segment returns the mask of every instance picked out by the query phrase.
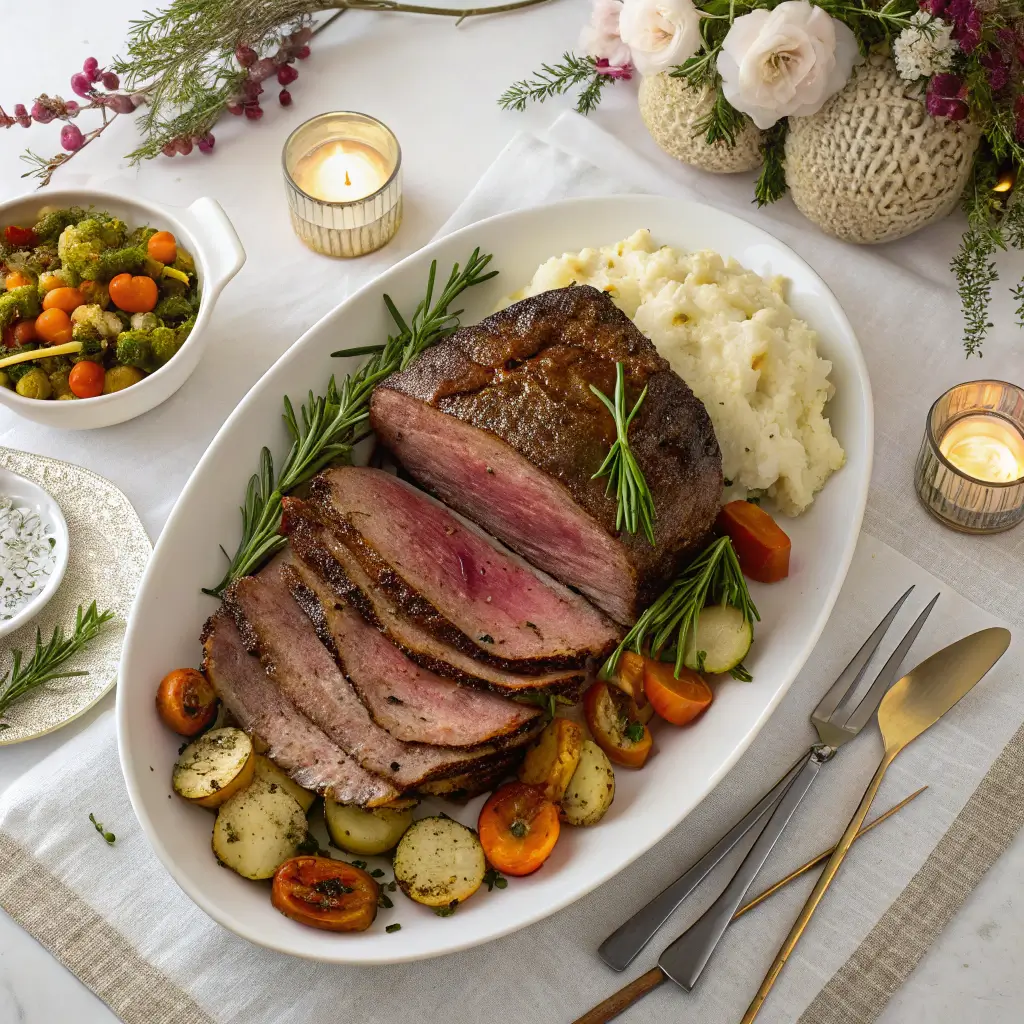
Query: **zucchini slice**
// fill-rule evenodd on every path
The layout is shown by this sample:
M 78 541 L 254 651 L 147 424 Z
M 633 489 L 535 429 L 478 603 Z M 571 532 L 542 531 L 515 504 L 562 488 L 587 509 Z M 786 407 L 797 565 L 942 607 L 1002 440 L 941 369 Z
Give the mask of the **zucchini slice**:
M 405 894 L 418 903 L 433 907 L 455 907 L 473 895 L 482 884 L 486 867 L 485 854 L 476 833 L 460 823 L 445 816 L 423 818 L 413 823 L 402 837 L 395 852 L 393 865 L 395 878 Z
M 752 627 L 739 609 L 726 605 L 713 605 L 703 608 L 698 617 L 695 638 L 692 633 L 688 639 L 683 662 L 689 669 L 714 674 L 725 673 L 739 665 L 750 649 L 753 639 Z

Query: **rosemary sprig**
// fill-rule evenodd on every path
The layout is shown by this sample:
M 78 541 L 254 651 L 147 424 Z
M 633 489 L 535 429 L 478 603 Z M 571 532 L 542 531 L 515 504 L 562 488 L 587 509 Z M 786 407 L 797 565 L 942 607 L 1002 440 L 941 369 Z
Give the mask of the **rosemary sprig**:
M 600 73 L 594 58 L 586 55 L 581 57 L 566 50 L 560 62 L 553 65 L 543 64 L 532 78 L 515 81 L 499 98 L 498 103 L 503 108 L 523 112 L 529 102 L 542 102 L 564 93 L 572 87 L 583 82 L 588 82 L 577 98 L 576 111 L 585 115 L 592 111 L 600 102 L 602 89 L 615 80 L 611 76 Z
M 642 654 L 647 650 L 651 657 L 658 658 L 663 651 L 675 651 L 675 676 L 679 677 L 688 640 L 692 633 L 695 638 L 698 615 L 708 603 L 727 604 L 739 609 L 750 626 L 761 618 L 751 598 L 731 540 L 725 536 L 714 541 L 690 563 L 659 597 L 646 609 L 605 664 L 602 674 L 609 675 L 614 672 L 621 654 L 627 650 Z M 741 664 L 731 671 L 736 678 L 749 681 L 751 677 Z
M 755 202 L 760 207 L 776 202 L 785 194 L 787 187 L 785 179 L 784 158 L 784 149 L 788 126 L 788 121 L 783 119 L 762 134 L 760 149 L 762 160 L 762 168 L 755 186 Z
M 41 632 L 38 628 L 35 649 L 31 659 L 23 666 L 24 652 L 13 649 L 11 667 L 0 679 L 0 731 L 10 726 L 2 718 L 14 703 L 39 687 L 53 680 L 88 675 L 86 670 L 62 671 L 60 666 L 94 639 L 104 624 L 115 615 L 111 610 L 98 612 L 95 600 L 84 612 L 82 605 L 77 608 L 75 625 L 71 637 L 66 637 L 62 626 L 56 625 L 49 643 L 44 645 Z
M 374 388 L 385 377 L 408 366 L 422 352 L 457 328 L 462 310 L 450 311 L 450 306 L 464 290 L 492 278 L 498 271 L 484 272 L 492 257 L 475 249 L 463 269 L 456 263 L 440 296 L 434 301 L 436 261 L 431 264 L 425 295 L 407 323 L 389 296 L 383 299 L 399 331 L 380 346 L 366 346 L 333 352 L 331 356 L 340 357 L 372 353 L 370 359 L 356 372 L 345 377 L 339 389 L 332 375 L 324 395 L 315 397 L 311 390 L 297 417 L 289 397 L 284 398 L 284 419 L 293 442 L 277 476 L 271 454 L 266 446 L 261 450 L 259 471 L 250 478 L 242 511 L 242 537 L 221 582 L 203 592 L 219 598 L 232 581 L 252 573 L 287 543 L 280 533 L 282 498 L 304 484 L 330 463 L 350 461 L 352 448 L 368 434 L 369 402 Z
M 635 534 L 641 526 L 650 544 L 655 545 L 653 526 L 655 514 L 653 499 L 642 472 L 631 450 L 628 439 L 629 427 L 647 395 L 646 385 L 627 416 L 623 363 L 619 362 L 616 366 L 616 384 L 613 401 L 591 384 L 590 389 L 601 401 L 612 415 L 616 425 L 616 439 L 604 461 L 591 479 L 609 478 L 605 494 L 615 492 L 617 500 L 616 529 L 621 529 L 624 524 L 627 531 Z

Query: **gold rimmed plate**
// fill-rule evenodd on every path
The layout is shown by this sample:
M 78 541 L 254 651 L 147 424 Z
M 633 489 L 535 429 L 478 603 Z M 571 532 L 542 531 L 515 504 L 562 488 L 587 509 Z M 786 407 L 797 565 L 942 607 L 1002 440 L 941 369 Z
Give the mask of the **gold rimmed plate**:
M 70 670 L 87 670 L 88 675 L 56 680 L 32 692 L 12 706 L 4 717 L 8 727 L 0 731 L 0 745 L 9 745 L 42 736 L 65 725 L 86 712 L 115 686 L 126 619 L 152 548 L 139 517 L 125 495 L 110 482 L 92 472 L 63 461 L 0 447 L 0 468 L 19 474 L 45 490 L 60 508 L 67 526 L 68 560 L 64 576 L 53 598 L 28 622 L 5 637 L 0 652 L 0 674 L 10 669 L 11 650 L 18 649 L 29 659 L 35 646 L 37 627 L 47 640 L 58 623 L 68 634 L 73 627 L 77 607 L 96 601 L 99 610 L 111 609 L 115 616 L 89 645 L 65 666 Z

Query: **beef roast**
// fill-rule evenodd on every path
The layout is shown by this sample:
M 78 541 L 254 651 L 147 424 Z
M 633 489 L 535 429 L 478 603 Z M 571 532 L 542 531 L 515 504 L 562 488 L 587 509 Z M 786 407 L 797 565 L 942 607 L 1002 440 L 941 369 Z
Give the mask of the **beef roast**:
M 488 691 L 459 685 L 415 664 L 358 613 L 310 568 L 297 561 L 281 570 L 295 600 L 307 614 L 324 643 L 335 652 L 338 663 L 376 723 L 398 739 L 466 749 L 488 743 L 504 746 L 523 742 L 531 726 L 537 726 L 541 713 L 537 708 L 515 703 Z
M 589 286 L 573 286 L 524 299 L 472 326 L 462 328 L 376 387 L 371 404 L 371 427 L 415 479 L 542 569 L 585 594 L 619 622 L 629 624 L 708 535 L 717 513 L 723 482 L 720 449 L 705 407 L 607 295 Z M 615 529 L 616 498 L 605 493 L 605 480 L 592 479 L 615 439 L 614 420 L 589 387 L 613 396 L 617 362 L 623 362 L 630 409 L 645 385 L 649 392 L 629 432 L 630 443 L 654 499 L 656 543 Z
M 225 595 L 225 605 L 234 616 L 247 649 L 258 656 L 281 692 L 302 712 L 363 767 L 382 776 L 400 790 L 408 790 L 429 779 L 466 772 L 498 754 L 493 746 L 469 752 L 400 741 L 376 724 L 290 592 L 281 572 L 287 561 L 279 558 L 255 577 L 247 577 L 235 582 Z
M 548 693 L 577 696 L 588 680 L 588 673 L 583 669 L 565 669 L 538 675 L 523 675 L 501 669 L 473 657 L 438 638 L 422 627 L 383 591 L 375 586 L 350 550 L 332 531 L 317 520 L 301 513 L 301 505 L 291 505 L 285 519 L 292 551 L 327 583 L 338 597 L 344 599 L 416 664 L 462 684 L 488 688 L 503 694 Z
M 375 587 L 382 589 L 428 632 L 479 660 L 523 674 L 578 667 L 608 654 L 618 642 L 619 628 L 584 599 L 537 570 L 415 487 L 378 470 L 348 467 L 325 471 L 313 480 L 310 488 L 316 512 L 354 553 Z
M 247 652 L 232 618 L 222 610 L 209 619 L 203 633 L 204 655 L 203 670 L 224 704 L 245 731 L 255 734 L 267 744 L 267 755 L 301 786 L 330 796 L 338 802 L 374 807 L 399 797 L 398 790 L 379 776 L 365 770 L 288 701 L 267 675 L 258 659 Z

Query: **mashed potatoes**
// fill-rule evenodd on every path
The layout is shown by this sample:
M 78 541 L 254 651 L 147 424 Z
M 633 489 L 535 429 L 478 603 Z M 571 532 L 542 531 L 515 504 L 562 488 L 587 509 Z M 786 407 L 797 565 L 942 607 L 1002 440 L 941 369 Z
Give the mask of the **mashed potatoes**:
M 574 283 L 589 284 L 607 292 L 704 403 L 712 419 L 722 451 L 726 487 L 725 500 L 765 492 L 783 513 L 795 516 L 806 509 L 831 473 L 844 465 L 844 454 L 822 412 L 834 389 L 827 378 L 832 364 L 816 355 L 816 333 L 796 317 L 784 299 L 782 278 L 766 279 L 709 250 L 689 254 L 665 246 L 658 249 L 645 229 L 619 243 L 550 259 L 539 268 L 530 283 L 507 302 Z

